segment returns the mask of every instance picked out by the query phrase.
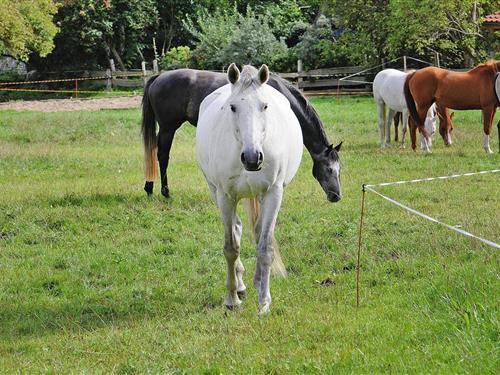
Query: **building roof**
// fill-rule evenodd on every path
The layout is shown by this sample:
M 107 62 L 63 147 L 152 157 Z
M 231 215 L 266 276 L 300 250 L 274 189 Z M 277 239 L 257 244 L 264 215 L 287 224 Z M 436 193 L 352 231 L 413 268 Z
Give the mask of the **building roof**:
M 500 10 L 497 11 L 489 15 L 486 15 L 484 19 L 484 23 L 489 24 L 500 24 Z

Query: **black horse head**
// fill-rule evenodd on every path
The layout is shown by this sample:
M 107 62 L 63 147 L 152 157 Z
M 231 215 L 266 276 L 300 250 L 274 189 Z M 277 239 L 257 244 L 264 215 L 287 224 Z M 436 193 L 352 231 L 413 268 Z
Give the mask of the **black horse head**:
M 332 202 L 338 202 L 341 198 L 340 175 L 341 166 L 339 156 L 338 154 L 341 148 L 342 142 L 336 146 L 330 145 L 324 151 L 317 155 L 314 155 L 313 160 L 313 175 L 318 181 L 325 192 L 329 201 Z

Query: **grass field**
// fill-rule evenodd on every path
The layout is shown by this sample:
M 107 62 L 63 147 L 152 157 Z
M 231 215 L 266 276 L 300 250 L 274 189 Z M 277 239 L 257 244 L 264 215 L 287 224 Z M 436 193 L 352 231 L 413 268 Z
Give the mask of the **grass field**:
M 273 300 L 270 315 L 258 318 L 256 293 L 252 286 L 240 310 L 229 312 L 224 307 L 225 261 L 222 252 L 222 225 L 194 156 L 194 127 L 183 126 L 175 139 L 171 157 L 170 186 L 173 198 L 167 201 L 160 197 L 156 186 L 154 198 L 144 196 L 138 109 L 44 114 L 0 110 L 0 373 L 45 373 L 278 373 L 498 373 L 500 369 L 499 256 L 495 249 L 414 216 L 368 193 L 362 262 L 361 308 L 355 308 L 355 260 L 361 184 L 500 168 L 496 128 L 492 140 L 493 155 L 486 155 L 481 147 L 482 128 L 478 111 L 458 112 L 455 116 L 454 146 L 448 148 L 435 136 L 433 153 L 428 156 L 395 147 L 379 150 L 375 106 L 371 98 L 314 98 L 313 103 L 321 115 L 332 143 L 345 140 L 341 154 L 343 198 L 338 204 L 329 203 L 311 173 L 311 160 L 306 152 L 300 170 L 285 194 L 276 234 L 290 277 L 271 281 Z M 379 189 L 386 194 L 441 220 L 500 243 L 500 173 Z M 255 250 L 246 234 L 241 249 L 249 286 L 255 265 Z M 320 285 L 327 277 L 334 281 L 327 286 Z

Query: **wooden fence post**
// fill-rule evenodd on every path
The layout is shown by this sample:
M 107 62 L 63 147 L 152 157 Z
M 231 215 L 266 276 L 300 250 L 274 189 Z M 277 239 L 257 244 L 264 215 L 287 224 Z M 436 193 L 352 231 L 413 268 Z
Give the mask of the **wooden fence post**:
M 154 74 L 158 74 L 159 72 L 158 66 L 158 62 L 155 58 L 153 61 L 153 70 Z
M 112 73 L 114 73 L 116 71 L 115 64 L 113 59 L 111 59 L 109 60 L 110 64 L 110 68 Z
M 112 89 L 112 76 L 111 69 L 107 69 L 106 72 L 106 89 L 107 91 L 111 91 Z
M 300 90 L 300 84 L 302 83 L 303 79 L 301 76 L 301 72 L 303 71 L 303 63 L 302 59 L 298 59 L 297 62 L 297 74 L 298 72 L 297 84 Z
M 141 66 L 143 77 L 143 82 L 144 86 L 146 85 L 147 81 L 147 77 L 146 62 L 144 61 L 141 62 Z
M 406 72 L 407 70 L 407 59 L 405 54 L 403 57 L 403 71 Z
M 440 62 L 439 53 L 437 52 L 435 52 L 435 56 L 436 64 L 437 67 L 440 67 Z

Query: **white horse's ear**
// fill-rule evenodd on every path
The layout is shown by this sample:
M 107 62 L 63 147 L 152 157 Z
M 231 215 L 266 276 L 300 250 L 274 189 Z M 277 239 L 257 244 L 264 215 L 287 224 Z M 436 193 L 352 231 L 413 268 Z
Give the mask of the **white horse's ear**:
M 231 84 L 235 84 L 239 79 L 240 75 L 240 72 L 235 63 L 233 63 L 229 66 L 227 74 L 228 79 Z
M 265 84 L 268 81 L 269 77 L 269 69 L 267 65 L 265 64 L 263 64 L 259 70 L 258 74 L 259 80 L 261 84 Z

